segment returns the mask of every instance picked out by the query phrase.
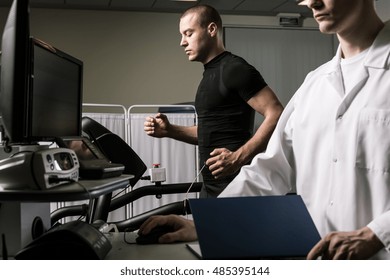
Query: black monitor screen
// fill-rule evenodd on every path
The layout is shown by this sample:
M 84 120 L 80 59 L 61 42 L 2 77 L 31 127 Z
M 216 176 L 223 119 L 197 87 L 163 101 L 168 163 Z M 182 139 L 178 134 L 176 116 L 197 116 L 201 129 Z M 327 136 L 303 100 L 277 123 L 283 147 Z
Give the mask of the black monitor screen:
M 81 105 L 82 99 L 81 95 L 82 87 L 82 62 L 66 54 L 59 50 L 36 39 L 32 39 L 33 51 L 32 75 L 30 93 L 30 108 L 31 112 L 30 131 L 31 138 L 37 140 L 51 140 L 56 137 L 69 136 L 81 136 Z
M 30 59 L 29 54 L 29 8 L 28 1 L 22 0 L 14 0 L 9 12 L 2 36 L 1 51 L 1 74 L 0 107 L 1 122 L 0 129 L 3 134 L 2 137 L 5 142 L 14 143 L 25 142 L 27 133 L 26 120 L 28 112 L 27 96 L 29 81 L 29 63 Z

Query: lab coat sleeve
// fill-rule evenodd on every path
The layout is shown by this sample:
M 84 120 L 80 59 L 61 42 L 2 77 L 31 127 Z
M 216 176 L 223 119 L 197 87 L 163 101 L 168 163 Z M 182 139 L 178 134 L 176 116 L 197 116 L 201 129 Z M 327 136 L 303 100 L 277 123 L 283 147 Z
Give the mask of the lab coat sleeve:
M 384 245 L 387 251 L 390 252 L 390 231 L 389 233 L 390 225 L 390 211 L 387 211 L 378 217 L 368 224 L 368 226 L 376 235 L 381 241 Z
M 275 195 L 283 195 L 289 192 L 295 192 L 294 160 L 291 141 L 293 132 L 292 125 L 294 117 L 294 97 L 285 108 L 270 140 L 266 151 L 255 156 L 250 165 L 243 166 L 240 172 L 236 177 L 218 197 L 256 196 Z

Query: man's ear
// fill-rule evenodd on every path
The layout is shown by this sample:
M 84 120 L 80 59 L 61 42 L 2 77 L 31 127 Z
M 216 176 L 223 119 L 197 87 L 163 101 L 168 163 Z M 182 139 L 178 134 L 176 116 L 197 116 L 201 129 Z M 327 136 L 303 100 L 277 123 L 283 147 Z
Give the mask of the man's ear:
M 213 22 L 211 22 L 208 26 L 208 33 L 212 36 L 210 37 L 214 37 L 217 36 L 218 32 L 218 28 L 216 24 Z

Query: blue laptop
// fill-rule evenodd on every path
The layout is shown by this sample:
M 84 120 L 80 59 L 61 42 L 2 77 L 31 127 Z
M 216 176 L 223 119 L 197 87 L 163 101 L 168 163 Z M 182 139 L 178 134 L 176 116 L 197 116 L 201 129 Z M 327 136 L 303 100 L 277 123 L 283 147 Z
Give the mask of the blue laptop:
M 298 259 L 304 258 L 315 244 L 320 240 L 320 236 L 300 195 L 287 195 L 285 196 L 266 196 L 223 198 L 191 199 L 189 201 L 198 237 L 202 259 Z M 196 245 L 190 245 L 189 248 L 196 252 Z

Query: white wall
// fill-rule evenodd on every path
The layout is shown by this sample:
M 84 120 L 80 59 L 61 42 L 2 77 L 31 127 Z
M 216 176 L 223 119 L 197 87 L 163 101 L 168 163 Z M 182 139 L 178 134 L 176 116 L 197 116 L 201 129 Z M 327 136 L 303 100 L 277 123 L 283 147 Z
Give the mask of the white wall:
M 289 102 L 292 96 L 301 84 L 308 73 L 333 57 L 335 52 L 334 44 L 335 36 L 322 34 L 318 29 L 292 29 L 288 30 L 273 28 L 239 28 L 234 27 L 225 29 L 226 42 L 226 46 L 236 54 L 241 56 L 252 63 L 260 72 L 267 83 L 275 92 L 284 106 Z
M 182 49 L 179 45 L 180 35 L 178 31 L 178 22 L 179 14 L 165 13 L 161 14 L 153 13 L 106 11 L 31 9 L 31 34 L 52 44 L 62 50 L 71 54 L 84 61 L 85 66 L 84 77 L 84 102 L 101 103 L 113 103 L 122 104 L 127 107 L 136 104 L 168 104 L 193 100 L 198 83 L 201 78 L 203 66 L 199 63 L 192 63 L 188 61 Z M 226 26 L 278 26 L 278 20 L 274 17 L 221 15 Z M 390 0 L 378 0 L 376 3 L 378 12 L 383 20 L 390 19 Z M 0 32 L 2 32 L 8 9 L 0 7 Z M 313 19 L 305 19 L 304 27 L 317 27 Z
M 203 67 L 200 63 L 188 61 L 182 49 L 179 45 L 180 37 L 178 26 L 179 14 L 165 13 L 161 14 L 136 12 L 68 10 L 32 9 L 30 17 L 31 34 L 80 59 L 84 62 L 84 102 L 121 104 L 127 107 L 136 104 L 165 104 L 192 101 L 202 74 Z M 249 26 L 272 26 L 277 25 L 277 19 L 272 17 L 246 16 L 222 16 L 226 25 L 233 26 L 242 25 Z M 0 7 L 0 32 L 4 25 L 8 10 Z
M 202 66 L 197 63 L 189 63 L 182 49 L 179 45 L 178 14 L 163 14 L 124 12 L 67 10 L 32 9 L 30 17 L 31 34 L 80 59 L 84 62 L 84 102 L 103 103 L 119 103 L 127 107 L 134 104 L 154 103 L 172 103 L 192 100 L 193 96 L 201 75 Z M 1 33 L 4 25 L 7 9 L 1 9 L 0 18 Z
M 390 1 L 388 0 L 379 0 L 375 2 L 378 14 L 384 22 L 385 21 L 390 20 Z

